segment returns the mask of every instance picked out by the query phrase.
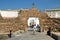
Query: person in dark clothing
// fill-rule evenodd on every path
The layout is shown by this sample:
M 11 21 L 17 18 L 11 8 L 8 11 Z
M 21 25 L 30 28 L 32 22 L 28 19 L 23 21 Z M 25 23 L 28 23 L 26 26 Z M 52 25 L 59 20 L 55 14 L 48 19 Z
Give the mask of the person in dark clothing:
M 41 29 L 40 26 L 38 32 L 41 32 Z
M 12 31 L 11 29 L 9 34 L 8 35 L 10 39 L 12 36 Z
M 39 25 L 37 25 L 38 31 L 39 32 L 41 32 L 41 29 Z
M 34 26 L 35 25 L 32 25 L 32 29 Z
M 51 33 L 51 27 L 49 27 L 47 32 L 47 36 L 48 34 L 50 37 Z

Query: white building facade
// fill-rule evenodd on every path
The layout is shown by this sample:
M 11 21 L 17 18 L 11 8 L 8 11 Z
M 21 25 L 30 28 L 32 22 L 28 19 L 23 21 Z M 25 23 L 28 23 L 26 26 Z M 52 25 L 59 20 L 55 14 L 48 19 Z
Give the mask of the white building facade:
M 11 18 L 18 17 L 18 15 L 19 11 L 17 10 L 0 10 L 0 15 L 4 18 Z
M 50 10 L 45 10 L 45 11 L 48 15 L 50 18 L 60 18 L 60 9 L 48 9 Z

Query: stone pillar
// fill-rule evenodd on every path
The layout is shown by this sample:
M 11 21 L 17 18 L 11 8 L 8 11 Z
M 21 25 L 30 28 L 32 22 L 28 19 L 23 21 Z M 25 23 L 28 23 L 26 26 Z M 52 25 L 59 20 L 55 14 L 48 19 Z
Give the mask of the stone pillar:
M 25 22 L 24 27 L 24 31 L 27 32 L 28 32 L 27 22 L 27 18 L 26 17 L 24 24 Z
M 40 19 L 41 31 L 42 32 L 44 32 L 44 28 L 42 19 Z
M 28 28 L 26 26 L 24 29 L 25 32 L 28 32 Z

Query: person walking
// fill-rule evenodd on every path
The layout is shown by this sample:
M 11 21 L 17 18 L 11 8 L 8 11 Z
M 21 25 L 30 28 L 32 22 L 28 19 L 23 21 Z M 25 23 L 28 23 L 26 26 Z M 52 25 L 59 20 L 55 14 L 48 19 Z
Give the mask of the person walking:
M 36 28 L 36 23 L 33 27 L 33 33 L 35 36 Z

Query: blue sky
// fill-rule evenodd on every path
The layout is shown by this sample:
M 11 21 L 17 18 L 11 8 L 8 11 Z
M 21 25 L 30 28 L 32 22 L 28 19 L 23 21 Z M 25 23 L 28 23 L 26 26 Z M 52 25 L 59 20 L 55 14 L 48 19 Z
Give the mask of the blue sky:
M 32 8 L 32 3 L 34 2 L 35 3 L 35 7 L 39 10 L 43 12 L 44 12 L 45 9 L 49 9 L 60 8 L 60 0 L 0 0 L 0 9 L 3 10 L 11 9 L 15 9 L 28 8 L 28 9 Z

